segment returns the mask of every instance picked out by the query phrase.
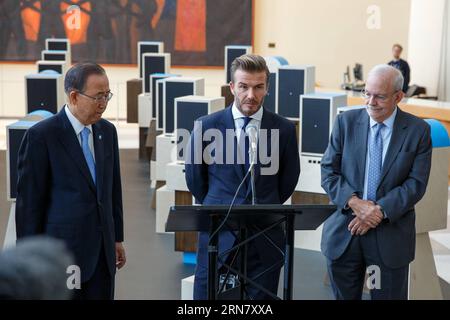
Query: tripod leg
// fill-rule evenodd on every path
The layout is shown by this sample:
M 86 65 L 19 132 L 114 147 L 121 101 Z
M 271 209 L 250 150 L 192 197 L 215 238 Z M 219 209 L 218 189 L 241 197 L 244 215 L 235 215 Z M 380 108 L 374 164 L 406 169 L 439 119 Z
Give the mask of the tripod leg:
M 217 300 L 218 276 L 217 267 L 218 245 L 218 238 L 219 234 L 217 232 L 210 240 L 208 246 L 208 287 L 207 285 L 208 291 L 208 300 Z M 209 235 L 216 230 L 219 224 L 219 220 L 218 216 L 211 216 L 210 230 Z
M 247 276 L 247 258 L 248 244 L 244 245 L 241 251 L 240 271 L 246 278 Z M 240 277 L 240 298 L 241 300 L 245 300 L 247 299 L 246 288 L 247 284 L 245 278 Z M 240 232 L 240 240 L 241 242 L 246 240 L 247 236 L 247 229 L 243 227 L 241 227 Z
M 295 215 L 286 215 L 286 244 L 285 253 L 284 276 L 284 287 L 283 300 L 293 300 L 293 266 L 294 244 L 294 223 Z

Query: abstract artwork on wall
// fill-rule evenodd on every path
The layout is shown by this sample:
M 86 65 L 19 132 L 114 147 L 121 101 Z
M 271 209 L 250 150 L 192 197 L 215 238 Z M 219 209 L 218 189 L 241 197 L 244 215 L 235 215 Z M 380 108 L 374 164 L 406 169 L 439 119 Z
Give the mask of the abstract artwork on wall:
M 53 0 L 0 0 L 0 61 L 31 61 L 38 60 L 45 45 L 45 38 L 70 38 L 73 61 L 93 60 L 100 63 L 119 64 L 136 64 L 136 49 L 138 41 L 163 41 L 165 51 L 172 53 L 172 65 L 203 66 L 223 66 L 224 56 L 224 46 L 231 44 L 252 44 L 252 16 L 253 0 L 71 0 L 67 1 Z

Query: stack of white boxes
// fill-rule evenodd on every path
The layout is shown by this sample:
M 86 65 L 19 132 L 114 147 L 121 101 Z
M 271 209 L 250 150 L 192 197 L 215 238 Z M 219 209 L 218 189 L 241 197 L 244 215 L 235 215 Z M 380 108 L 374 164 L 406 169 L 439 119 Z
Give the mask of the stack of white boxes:
M 156 232 L 161 233 L 165 232 L 165 227 L 170 207 L 175 205 L 175 191 L 188 191 L 185 178 L 185 169 L 184 158 L 179 155 L 177 151 L 177 130 L 183 129 L 192 132 L 194 121 L 200 117 L 214 112 L 223 109 L 225 105 L 225 100 L 223 97 L 217 98 L 212 98 L 195 95 L 180 97 L 175 99 L 175 133 L 170 135 L 161 135 L 157 137 L 157 168 L 156 166 L 157 177 L 164 178 L 167 184 L 157 190 L 156 201 Z M 158 170 L 163 171 L 164 177 L 158 176 Z M 178 119 L 182 114 L 182 121 Z
M 157 100 L 162 99 L 162 106 L 163 114 L 157 112 L 157 122 L 163 124 L 163 133 L 156 137 L 156 161 L 151 163 L 151 177 L 152 183 L 157 182 L 166 182 L 166 185 L 159 187 L 156 191 L 156 232 L 161 233 L 165 233 L 165 225 L 170 207 L 175 205 L 175 191 L 188 191 L 184 183 L 184 165 L 178 165 L 168 173 L 167 172 L 169 163 L 177 162 L 176 150 L 177 150 L 175 126 L 176 102 L 182 97 L 195 95 L 201 99 L 204 93 L 204 79 L 200 78 L 176 77 L 171 77 L 156 81 L 158 86 L 162 86 L 161 90 L 157 90 L 163 95 L 157 94 Z M 182 118 L 188 118 L 190 113 L 186 112 Z M 162 122 L 160 118 L 162 115 Z
M 345 93 L 314 93 L 312 94 L 305 94 L 300 96 L 300 109 L 299 148 L 301 164 L 301 171 L 299 180 L 296 191 L 326 194 L 321 186 L 321 159 L 327 147 L 337 113 L 337 109 L 347 105 L 347 97 Z
M 138 118 L 139 128 L 144 128 L 148 129 L 153 116 L 154 101 L 152 101 L 151 82 L 150 78 L 152 74 L 158 73 L 162 73 L 166 74 L 169 73 L 170 67 L 170 53 L 143 53 L 142 56 L 142 82 L 143 88 L 142 92 L 138 97 Z

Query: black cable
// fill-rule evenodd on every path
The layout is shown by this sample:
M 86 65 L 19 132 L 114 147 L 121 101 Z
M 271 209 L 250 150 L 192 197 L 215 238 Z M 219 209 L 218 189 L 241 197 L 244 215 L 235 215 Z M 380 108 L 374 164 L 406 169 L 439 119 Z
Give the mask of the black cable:
M 208 243 L 209 244 L 211 243 L 211 239 L 222 229 L 228 218 L 230 214 L 236 198 L 239 191 L 245 181 L 251 170 L 254 166 L 254 163 L 252 163 L 249 167 L 249 168 L 243 179 L 238 187 L 234 196 L 231 203 L 227 213 L 224 219 L 217 229 L 210 235 Z

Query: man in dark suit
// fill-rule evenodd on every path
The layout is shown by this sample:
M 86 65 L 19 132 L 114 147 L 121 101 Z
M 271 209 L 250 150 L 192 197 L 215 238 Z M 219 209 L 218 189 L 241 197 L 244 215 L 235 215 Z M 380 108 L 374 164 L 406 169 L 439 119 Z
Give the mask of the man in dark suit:
M 328 270 L 334 294 L 337 299 L 361 299 L 366 268 L 368 268 L 370 276 L 368 282 L 372 299 L 407 299 L 409 263 L 414 259 L 415 249 L 415 216 L 414 205 L 424 196 L 430 172 L 432 148 L 428 123 L 396 107 L 404 95 L 402 91 L 403 77 L 397 69 L 387 65 L 378 65 L 369 72 L 364 94 L 367 108 L 343 112 L 336 119 L 328 147 L 322 159 L 322 186 L 338 209 L 324 224 L 321 247 L 324 254 L 327 258 Z
M 190 153 L 191 159 L 186 161 L 185 171 L 187 184 L 198 203 L 206 205 L 230 205 L 248 170 L 249 161 L 246 157 L 245 138 L 247 125 L 257 127 L 261 135 L 258 143 L 259 157 L 262 149 L 266 149 L 272 160 L 270 165 L 277 169 L 270 172 L 268 163 L 263 163 L 258 156 L 255 169 L 256 204 L 283 204 L 292 194 L 297 183 L 300 171 L 299 156 L 295 125 L 284 118 L 270 112 L 262 107 L 268 87 L 269 72 L 264 58 L 254 55 L 245 55 L 235 59 L 231 67 L 232 80 L 230 86 L 235 98 L 233 105 L 223 110 L 201 118 L 197 122 L 190 140 Z M 269 272 L 259 277 L 255 276 L 279 261 L 282 256 L 265 237 L 259 237 L 250 243 L 248 252 L 247 267 L 248 276 L 275 295 L 277 292 L 280 270 L 282 263 Z M 208 233 L 200 233 L 194 287 L 194 299 L 207 299 L 207 250 L 209 239 Z M 212 146 L 203 141 L 199 146 L 201 150 L 196 150 L 196 139 L 207 131 L 217 129 L 225 142 L 221 147 L 218 138 L 212 144 L 216 149 L 212 159 L 201 159 L 194 161 L 194 153 L 204 151 Z M 249 174 L 236 196 L 234 204 L 250 204 L 252 197 Z M 235 233 L 223 229 L 219 234 L 219 254 L 227 250 L 235 243 Z M 268 238 L 283 249 L 284 241 L 284 231 L 280 228 L 267 232 Z M 250 299 L 270 299 L 270 295 L 250 285 L 248 293 Z M 261 138 L 263 130 L 268 133 L 267 142 L 278 133 L 278 139 L 274 142 L 265 144 Z M 228 262 L 235 256 L 229 253 Z M 238 161 L 239 156 L 245 161 Z
M 401 54 L 403 50 L 402 46 L 399 44 L 394 44 L 392 48 L 393 60 L 391 60 L 388 64 L 398 69 L 402 73 L 404 80 L 404 81 L 402 90 L 405 94 L 408 90 L 410 79 L 410 68 L 408 62 L 400 58 Z
M 117 132 L 112 123 L 100 118 L 112 96 L 106 74 L 101 66 L 91 63 L 79 63 L 71 68 L 66 74 L 64 86 L 69 103 L 56 115 L 37 124 L 28 130 L 22 141 L 18 157 L 18 178 L 16 208 L 16 226 L 18 239 L 31 235 L 44 234 L 63 239 L 74 255 L 81 272 L 81 289 L 75 291 L 75 299 L 114 299 L 114 279 L 116 267 L 120 269 L 126 261 L 123 245 L 123 226 L 122 197 Z

